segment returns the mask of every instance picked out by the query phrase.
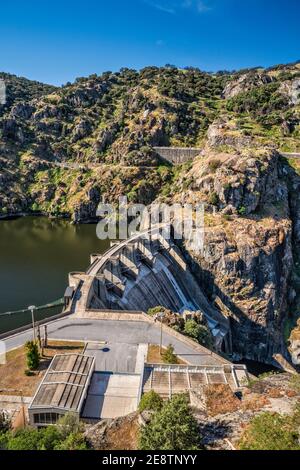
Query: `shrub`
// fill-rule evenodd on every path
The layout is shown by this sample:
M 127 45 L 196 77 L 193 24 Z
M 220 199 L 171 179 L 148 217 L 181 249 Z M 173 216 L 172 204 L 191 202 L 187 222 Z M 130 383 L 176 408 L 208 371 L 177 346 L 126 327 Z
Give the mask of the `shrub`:
M 163 362 L 169 364 L 178 364 L 178 359 L 175 353 L 174 354 L 174 349 L 173 345 L 169 344 L 166 350 L 163 351 L 162 356 Z
M 278 91 L 280 84 L 275 82 L 258 87 L 243 93 L 241 93 L 227 101 L 227 107 L 228 111 L 232 111 L 238 113 L 249 113 L 256 119 L 262 115 L 267 115 L 272 113 L 275 111 L 283 111 L 288 105 L 288 99 Z
M 211 169 L 211 172 L 215 173 L 217 169 L 221 166 L 221 161 L 219 160 L 211 160 L 211 162 L 210 160 L 208 164 L 210 171 Z
M 42 432 L 41 432 L 36 429 L 30 428 L 19 430 L 14 434 L 10 434 L 8 438 L 7 447 L 8 450 L 39 450 L 40 448 Z
M 39 209 L 39 205 L 35 202 L 34 202 L 31 207 L 31 210 L 35 212 L 37 212 Z
M 84 437 L 81 433 L 71 433 L 65 440 L 55 446 L 55 450 L 87 450 L 88 448 L 87 443 Z
M 39 430 L 29 427 L 18 431 L 14 433 L 8 432 L 0 434 L 0 449 L 2 448 L 10 450 L 85 450 L 88 446 L 82 433 L 83 427 L 76 415 L 72 413 L 68 413 L 58 421 L 57 426 L 50 426 Z
M 57 425 L 60 431 L 61 438 L 64 440 L 65 439 L 71 434 L 77 434 L 81 432 L 82 430 L 82 425 L 76 413 L 74 413 L 70 412 L 66 414 L 58 421 Z
M 293 375 L 290 380 L 290 384 L 291 386 L 296 392 L 300 392 L 300 374 L 296 374 L 298 375 Z
M 29 370 L 35 370 L 38 368 L 40 361 L 40 356 L 37 343 L 33 341 L 28 341 L 25 345 L 27 352 L 27 365 Z
M 298 431 L 291 424 L 291 418 L 288 416 L 283 416 L 277 413 L 266 412 L 252 419 L 249 425 L 246 429 L 239 444 L 240 450 L 300 450 Z
M 246 213 L 246 208 L 243 206 L 241 206 L 238 210 L 239 215 L 244 216 Z
M 157 314 L 161 312 L 164 312 L 166 310 L 165 307 L 159 306 L 155 306 L 157 307 L 150 308 L 148 309 L 147 314 L 151 316 L 155 316 Z
M 184 329 L 184 333 L 188 336 L 194 339 L 202 345 L 210 348 L 213 346 L 213 342 L 211 334 L 208 328 L 203 325 L 199 325 L 196 321 L 192 320 L 188 320 L 185 324 Z
M 56 446 L 60 444 L 61 438 L 61 434 L 59 428 L 56 426 L 50 426 L 46 428 L 41 430 L 40 431 L 40 443 L 39 445 L 41 449 L 46 450 L 53 450 Z
M 0 450 L 6 450 L 7 448 L 8 443 L 9 433 L 4 431 L 0 431 Z
M 217 206 L 219 202 L 219 195 L 218 197 L 217 193 L 213 192 L 213 194 L 212 192 L 209 198 L 209 204 L 214 205 L 212 206 Z
M 200 450 L 200 437 L 197 423 L 191 412 L 186 395 L 176 395 L 164 405 L 162 409 L 156 413 L 150 422 L 141 431 L 139 438 L 139 449 L 144 450 Z
M 139 411 L 150 410 L 157 411 L 161 410 L 161 409 L 163 405 L 163 401 L 159 394 L 154 391 L 154 389 L 143 395 L 139 404 Z

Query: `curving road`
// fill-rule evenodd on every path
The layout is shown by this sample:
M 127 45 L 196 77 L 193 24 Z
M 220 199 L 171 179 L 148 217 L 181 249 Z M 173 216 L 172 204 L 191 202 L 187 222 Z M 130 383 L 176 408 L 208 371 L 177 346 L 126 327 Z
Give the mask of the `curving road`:
M 83 319 L 68 317 L 48 323 L 48 335 L 49 339 L 73 340 L 87 341 L 105 341 L 108 347 L 107 358 L 111 363 L 124 360 L 126 363 L 126 358 L 132 349 L 132 345 L 145 344 L 160 344 L 160 326 L 146 322 L 101 320 Z M 222 365 L 222 359 L 219 360 L 207 353 L 198 353 L 191 347 L 172 336 L 167 333 L 163 332 L 163 346 L 171 344 L 175 347 L 175 353 L 179 355 L 189 363 L 195 365 Z M 16 335 L 3 340 L 8 351 L 22 345 L 28 340 L 32 338 L 32 329 Z

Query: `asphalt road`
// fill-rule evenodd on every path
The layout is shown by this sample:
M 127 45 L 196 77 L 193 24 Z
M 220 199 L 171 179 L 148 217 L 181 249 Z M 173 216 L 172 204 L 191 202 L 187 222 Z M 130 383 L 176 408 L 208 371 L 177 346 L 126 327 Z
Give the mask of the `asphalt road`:
M 68 317 L 52 322 L 48 323 L 48 339 L 92 341 L 105 341 L 115 358 L 110 360 L 117 360 L 123 355 L 122 361 L 133 348 L 124 348 L 124 345 L 153 344 L 160 344 L 160 327 L 149 323 L 143 322 L 99 320 L 81 319 Z M 166 346 L 170 344 L 174 346 L 175 352 L 188 362 L 195 365 L 211 365 L 220 364 L 215 358 L 208 354 L 204 353 L 198 353 L 191 347 L 172 336 L 164 332 L 163 335 L 163 345 Z M 24 344 L 27 340 L 32 339 L 32 330 L 27 331 L 3 340 L 8 351 Z

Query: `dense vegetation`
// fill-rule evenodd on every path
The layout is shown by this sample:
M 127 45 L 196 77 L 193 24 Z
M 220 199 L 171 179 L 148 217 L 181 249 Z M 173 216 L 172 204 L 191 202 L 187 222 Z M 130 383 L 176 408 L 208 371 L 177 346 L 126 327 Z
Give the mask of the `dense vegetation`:
M 141 430 L 139 444 L 139 448 L 142 450 L 195 450 L 201 449 L 199 432 L 197 423 L 190 409 L 186 395 L 177 395 L 165 403 L 161 410 L 155 412 L 150 422 Z
M 293 415 L 281 415 L 277 413 L 266 412 L 259 415 L 252 419 L 245 431 L 240 442 L 240 450 L 300 450 L 299 436 L 300 414 L 300 409 L 298 404 Z
M 145 410 L 155 411 L 159 411 L 162 409 L 163 405 L 163 401 L 159 394 L 158 394 L 153 390 L 151 390 L 143 395 L 140 401 L 139 406 L 139 411 L 141 412 Z
M 40 361 L 40 357 L 38 345 L 35 341 L 29 341 L 25 344 L 26 352 L 27 366 L 29 370 L 30 371 L 35 370 L 38 368 Z
M 174 352 L 174 348 L 172 344 L 169 344 L 166 349 L 162 352 L 162 358 L 164 363 L 169 364 L 176 364 L 178 363 L 178 359 L 175 353 Z
M 189 320 L 185 322 L 183 333 L 195 340 L 200 344 L 204 346 L 209 348 L 213 348 L 213 339 L 209 329 L 207 326 L 202 325 L 198 323 L 194 320 Z
M 99 76 L 94 74 L 86 78 L 80 77 L 75 82 L 56 88 L 6 74 L 0 74 L 7 84 L 8 103 L 0 109 L 0 215 L 24 211 L 42 211 L 48 214 L 71 216 L 77 221 L 90 218 L 94 213 L 98 202 L 102 197 L 108 201 L 116 202 L 120 194 L 126 194 L 130 202 L 150 203 L 158 196 L 168 197 L 182 173 L 161 163 L 151 147 L 165 145 L 202 147 L 206 143 L 208 129 L 221 118 L 231 126 L 230 135 L 259 139 L 264 144 L 271 142 L 285 149 L 297 150 L 300 118 L 297 96 L 297 80 L 299 76 L 299 64 L 266 70 L 259 69 L 236 72 L 205 73 L 196 68 L 178 69 L 172 66 L 159 67 L 146 67 L 140 71 L 124 68 L 116 73 L 106 72 Z M 64 167 L 58 167 L 59 162 L 64 162 Z M 189 188 L 190 182 L 185 181 L 185 187 Z
M 248 92 L 242 93 L 235 97 L 227 101 L 227 109 L 238 114 L 249 113 L 253 119 L 255 119 L 260 123 L 270 125 L 271 121 L 267 121 L 267 117 L 272 113 L 273 125 L 280 124 L 284 118 L 281 112 L 288 108 L 288 98 L 279 92 L 280 82 L 272 82 L 272 83 L 255 88 Z
M 16 432 L 10 431 L 0 431 L 0 449 L 5 450 L 86 450 L 88 447 L 82 432 L 83 432 L 83 428 L 76 415 L 71 413 L 66 415 L 59 421 L 58 426 L 51 426 L 38 430 L 34 428 L 28 427 L 24 429 L 17 430 Z
M 10 108 L 15 104 L 19 102 L 28 102 L 35 98 L 39 98 L 44 95 L 51 93 L 55 91 L 56 87 L 35 81 L 29 80 L 23 77 L 19 77 L 6 73 L 0 72 L 0 80 L 4 80 L 6 87 L 6 105 L 0 105 L 0 115 Z

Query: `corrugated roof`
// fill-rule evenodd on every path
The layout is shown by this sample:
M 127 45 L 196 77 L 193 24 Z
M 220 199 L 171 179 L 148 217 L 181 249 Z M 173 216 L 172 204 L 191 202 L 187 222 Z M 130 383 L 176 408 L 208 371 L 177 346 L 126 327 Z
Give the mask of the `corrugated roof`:
M 81 398 L 86 389 L 92 371 L 94 366 L 94 357 L 77 354 L 67 354 L 65 355 L 56 355 L 53 359 L 34 397 L 29 407 L 30 409 L 37 408 L 41 409 L 48 408 L 57 408 L 72 411 L 80 411 L 79 409 Z

